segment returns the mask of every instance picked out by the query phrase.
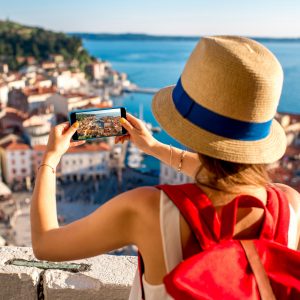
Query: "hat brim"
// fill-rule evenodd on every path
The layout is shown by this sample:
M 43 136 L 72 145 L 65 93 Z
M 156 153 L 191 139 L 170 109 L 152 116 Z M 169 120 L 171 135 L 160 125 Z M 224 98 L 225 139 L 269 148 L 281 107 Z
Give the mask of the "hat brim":
M 256 141 L 247 141 L 235 140 L 216 135 L 200 128 L 181 116 L 175 107 L 172 97 L 172 93 L 174 86 L 169 86 L 158 91 L 155 95 L 152 102 L 152 111 L 156 119 L 162 128 L 173 138 L 185 146 L 192 149 L 197 152 L 216 158 L 232 162 L 250 164 L 265 164 L 272 163 L 278 160 L 284 155 L 286 148 L 286 136 L 284 130 L 278 122 L 274 119 L 272 122 L 270 133 L 266 138 Z

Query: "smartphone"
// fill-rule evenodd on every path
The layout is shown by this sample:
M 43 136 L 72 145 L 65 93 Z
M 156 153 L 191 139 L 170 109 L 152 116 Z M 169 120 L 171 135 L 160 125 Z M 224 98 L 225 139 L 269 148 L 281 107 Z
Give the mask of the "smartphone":
M 123 107 L 113 107 L 115 108 L 95 109 L 77 110 L 69 112 L 69 120 L 71 125 L 77 121 L 79 122 L 79 126 L 75 134 L 73 135 L 72 139 L 76 141 L 79 140 L 87 140 L 100 138 L 114 136 L 118 136 L 123 135 L 127 133 L 126 129 L 121 125 L 120 118 L 126 118 L 126 109 Z

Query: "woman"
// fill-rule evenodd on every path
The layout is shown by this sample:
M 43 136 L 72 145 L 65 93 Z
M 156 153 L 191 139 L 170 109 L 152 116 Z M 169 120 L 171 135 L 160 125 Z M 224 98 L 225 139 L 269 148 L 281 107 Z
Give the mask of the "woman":
M 128 139 L 146 153 L 155 157 L 167 164 L 195 179 L 199 192 L 207 195 L 219 213 L 224 205 L 240 194 L 253 195 L 265 204 L 268 196 L 266 190 L 270 185 L 265 166 L 281 158 L 286 148 L 286 141 L 284 131 L 274 118 L 281 91 L 283 76 L 281 66 L 271 52 L 257 42 L 245 38 L 225 36 L 202 38 L 192 53 L 176 86 L 164 88 L 155 95 L 152 106 L 154 115 L 163 129 L 194 152 L 185 151 L 160 143 L 151 136 L 141 121 L 129 114 L 127 120 L 121 120 L 128 132 L 128 136 L 115 138 L 117 143 Z M 71 128 L 68 123 L 63 123 L 52 129 L 45 155 L 37 176 L 31 207 L 32 244 L 36 258 L 57 261 L 78 259 L 98 255 L 129 244 L 137 245 L 143 259 L 145 267 L 143 282 L 146 299 L 168 299 L 162 282 L 163 278 L 180 260 L 188 247 L 190 253 L 200 251 L 199 247 L 186 221 L 166 195 L 155 187 L 142 187 L 118 195 L 88 216 L 65 226 L 59 227 L 57 220 L 55 198 L 55 177 L 54 170 L 62 156 L 70 146 L 78 146 L 83 142 L 69 142 L 77 128 L 75 123 Z M 240 208 L 238 214 L 238 219 L 235 229 L 235 236 L 239 238 L 253 238 L 258 234 L 263 217 L 263 211 L 258 208 Z M 276 183 L 277 188 L 282 190 L 288 198 L 290 205 L 289 247 L 296 249 L 299 243 L 300 223 L 300 198 L 298 193 L 290 187 Z M 140 297 L 140 288 L 136 276 L 131 295 L 132 300 Z M 175 238 L 171 241 L 165 238 L 169 234 Z M 172 254 L 168 249 L 167 243 L 171 244 Z M 175 225 L 166 228 L 170 223 Z

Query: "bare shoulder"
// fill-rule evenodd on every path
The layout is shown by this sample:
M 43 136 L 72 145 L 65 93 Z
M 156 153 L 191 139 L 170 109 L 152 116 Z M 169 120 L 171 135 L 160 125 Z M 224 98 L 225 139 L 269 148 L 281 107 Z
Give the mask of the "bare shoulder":
M 298 191 L 287 185 L 280 183 L 272 183 L 281 190 L 287 197 L 290 203 L 294 209 L 297 214 L 300 214 L 300 195 Z
M 147 187 L 142 187 L 129 191 L 130 195 L 130 209 L 134 214 L 134 219 L 133 234 L 135 243 L 138 247 L 144 258 L 149 251 L 150 244 L 158 244 L 160 240 L 158 240 L 160 231 L 159 212 L 160 195 L 160 191 L 154 187 L 145 186 Z
M 136 188 L 127 192 L 127 199 L 128 203 L 133 211 L 142 217 L 146 216 L 159 210 L 159 206 L 160 192 L 157 188 L 150 186 L 146 186 L 142 187 Z

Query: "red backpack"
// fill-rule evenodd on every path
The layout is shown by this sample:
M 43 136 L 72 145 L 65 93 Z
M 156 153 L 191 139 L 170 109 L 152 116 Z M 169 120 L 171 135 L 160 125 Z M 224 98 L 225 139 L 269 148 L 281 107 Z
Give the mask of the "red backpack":
M 194 184 L 185 184 L 183 185 L 160 185 L 156 187 L 165 192 L 178 208 L 193 232 L 202 250 L 201 252 L 188 258 L 179 264 L 163 279 L 167 292 L 175 299 L 186 300 L 239 299 L 248 300 L 261 299 L 265 300 L 280 299 L 300 300 L 300 252 L 287 248 L 289 217 L 290 212 L 288 201 L 281 191 L 273 187 L 267 189 L 268 196 L 266 208 L 256 197 L 244 195 L 239 196 L 223 207 L 220 218 L 211 202 L 202 190 Z M 254 240 L 237 240 L 233 239 L 234 228 L 236 221 L 238 207 L 258 207 L 264 209 L 264 219 L 259 237 Z M 139 265 L 142 273 L 142 261 L 140 256 Z

